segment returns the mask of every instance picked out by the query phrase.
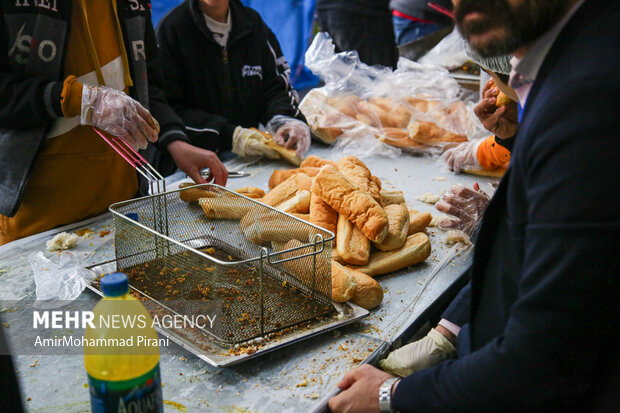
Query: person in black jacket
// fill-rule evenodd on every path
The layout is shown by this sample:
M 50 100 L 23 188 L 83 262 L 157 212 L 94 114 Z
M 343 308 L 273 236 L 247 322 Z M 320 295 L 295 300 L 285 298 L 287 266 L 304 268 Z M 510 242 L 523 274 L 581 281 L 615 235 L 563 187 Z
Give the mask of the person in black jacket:
M 298 108 L 298 96 L 289 83 L 290 68 L 281 51 L 278 41 L 256 11 L 244 6 L 237 0 L 187 0 L 170 12 L 158 25 L 157 34 L 160 50 L 160 62 L 165 80 L 163 88 L 169 102 L 185 123 L 187 133 L 194 145 L 219 153 L 230 150 L 239 155 L 264 155 L 277 158 L 268 147 L 261 147 L 255 140 L 245 138 L 252 134 L 247 128 L 265 125 L 277 142 L 287 147 L 296 147 L 297 154 L 301 156 L 310 146 L 310 133 L 303 115 Z M 165 163 L 161 156 L 157 162 Z
M 396 69 L 398 57 L 389 7 L 389 0 L 316 0 L 317 17 L 321 30 L 327 32 L 333 40 L 337 52 L 346 51 L 357 51 L 361 61 L 369 65 L 378 65 L 390 67 Z
M 458 358 L 415 373 L 398 382 L 386 373 L 367 365 L 348 373 L 339 385 L 343 392 L 329 401 L 333 412 L 379 411 L 379 389 L 383 388 L 384 403 L 392 403 L 381 411 L 420 412 L 613 412 L 620 406 L 620 357 L 616 348 L 620 318 L 617 246 L 620 235 L 620 199 L 617 195 L 620 119 L 617 115 L 620 85 L 617 79 L 620 61 L 610 57 L 620 55 L 620 3 L 603 0 L 548 0 L 540 3 L 521 0 L 461 0 L 455 11 L 458 26 L 475 50 L 486 56 L 515 52 L 510 82 L 524 108 L 509 167 L 485 213 L 475 247 L 471 272 L 471 310 L 468 323 L 460 330 L 458 340 L 470 345 L 468 351 L 459 352 Z

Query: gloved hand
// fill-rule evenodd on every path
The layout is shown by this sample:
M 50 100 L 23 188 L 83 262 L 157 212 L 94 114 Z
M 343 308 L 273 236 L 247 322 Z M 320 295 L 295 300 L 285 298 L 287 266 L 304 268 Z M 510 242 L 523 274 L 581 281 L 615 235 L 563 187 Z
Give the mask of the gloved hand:
M 158 123 L 141 104 L 123 92 L 109 87 L 88 85 L 84 84 L 82 89 L 81 112 L 80 124 L 94 126 L 115 136 L 122 137 L 136 149 L 143 149 L 147 147 L 148 141 L 156 142 L 160 128 Z
M 484 141 L 479 139 L 478 141 L 464 142 L 444 152 L 440 159 L 442 161 L 446 164 L 449 170 L 453 172 L 459 172 L 464 169 L 477 168 L 481 167 L 478 161 L 477 153 L 479 145 Z
M 249 129 L 243 128 L 239 126 L 235 130 L 233 134 L 232 152 L 240 156 L 266 156 L 271 159 L 276 159 L 280 158 L 279 153 L 265 143 L 267 138 L 266 138 L 259 132 Z
M 307 125 L 303 122 L 297 119 L 288 116 L 280 115 L 275 115 L 268 123 L 266 127 L 268 132 L 273 136 L 276 143 L 287 148 L 295 147 L 297 156 L 302 157 L 309 148 L 310 146 L 310 131 Z
M 481 122 L 484 127 L 501 139 L 508 139 L 514 137 L 518 130 L 518 110 L 516 102 L 512 101 L 504 106 L 496 107 L 496 98 L 499 93 L 499 89 L 495 85 L 492 78 L 485 85 L 482 92 L 482 98 L 474 108 L 474 112 Z
M 389 373 L 403 377 L 407 376 L 415 372 L 435 365 L 447 359 L 452 358 L 456 355 L 456 349 L 450 341 L 435 329 L 431 329 L 425 337 L 391 352 L 386 359 L 381 360 L 379 364 L 382 369 Z
M 438 226 L 443 229 L 460 229 L 469 235 L 482 216 L 490 199 L 488 195 L 479 189 L 479 185 L 475 183 L 473 189 L 466 188 L 460 185 L 455 185 L 448 191 L 443 194 L 441 200 L 435 204 L 435 208 L 440 211 L 455 217 L 448 220 L 443 220 L 438 223 Z

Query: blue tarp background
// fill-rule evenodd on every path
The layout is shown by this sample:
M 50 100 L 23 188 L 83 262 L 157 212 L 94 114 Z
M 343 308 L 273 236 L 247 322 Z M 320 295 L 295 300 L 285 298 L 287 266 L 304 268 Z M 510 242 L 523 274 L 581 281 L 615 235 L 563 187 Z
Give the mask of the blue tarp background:
M 259 12 L 263 19 L 275 34 L 279 41 L 284 54 L 291 67 L 291 82 L 296 89 L 303 89 L 316 85 L 318 80 L 303 64 L 304 55 L 311 39 L 313 19 L 315 8 L 315 0 L 241 0 L 243 4 L 254 9 Z M 182 2 L 182 0 L 152 0 L 152 9 L 153 23 L 155 27 L 163 16 L 174 7 Z

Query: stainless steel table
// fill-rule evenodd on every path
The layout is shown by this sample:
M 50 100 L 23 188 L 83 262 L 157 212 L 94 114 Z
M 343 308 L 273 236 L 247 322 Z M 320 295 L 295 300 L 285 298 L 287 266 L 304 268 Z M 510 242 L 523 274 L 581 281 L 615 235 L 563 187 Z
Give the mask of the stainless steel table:
M 309 411 L 322 407 L 344 373 L 365 360 L 373 360 L 387 349 L 462 273 L 471 258 L 470 250 L 461 244 L 451 248 L 444 243 L 445 233 L 435 228 L 428 228 L 433 253 L 424 263 L 378 278 L 385 292 L 383 304 L 362 322 L 308 340 L 227 369 L 215 369 L 175 345 L 160 358 L 166 411 L 283 412 Z M 89 411 L 89 398 L 82 356 L 60 356 L 38 355 L 13 348 L 14 360 L 20 381 L 24 403 L 29 411 L 64 412 Z M 431 192 L 439 195 L 457 182 L 470 187 L 477 180 L 488 194 L 493 191 L 490 179 L 451 174 L 441 170 L 437 161 L 404 154 L 397 158 L 368 158 L 364 160 L 374 174 L 380 178 L 385 189 L 403 190 L 409 208 L 435 213 L 434 207 L 416 200 L 419 195 Z M 45 251 L 45 242 L 60 230 L 56 229 L 0 247 L 0 300 L 16 300 L 34 292 L 35 286 L 27 255 L 35 251 Z M 87 227 L 96 232 L 90 242 L 81 242 L 75 251 L 85 266 L 113 258 L 113 226 L 110 214 L 65 227 L 69 231 Z M 281 162 L 263 160 L 242 169 L 252 175 L 248 177 L 229 180 L 228 186 L 233 189 L 250 185 L 267 189 L 267 181 L 273 169 L 285 169 L 291 167 Z M 344 155 L 315 143 L 309 154 L 335 160 Z M 8 325 L 0 326 L 11 341 L 15 341 L 20 332 Z M 80 298 L 96 302 L 98 298 L 86 290 Z M 240 163 L 236 159 L 227 165 L 231 169 L 239 169 Z M 112 232 L 102 237 L 97 233 L 108 230 Z

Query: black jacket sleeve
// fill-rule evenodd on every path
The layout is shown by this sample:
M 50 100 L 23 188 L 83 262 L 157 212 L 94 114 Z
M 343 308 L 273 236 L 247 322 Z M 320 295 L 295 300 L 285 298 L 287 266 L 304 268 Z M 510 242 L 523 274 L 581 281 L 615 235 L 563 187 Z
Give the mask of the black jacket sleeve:
M 149 108 L 150 112 L 158 121 L 160 125 L 160 131 L 158 141 L 158 147 L 165 148 L 173 141 L 180 140 L 190 142 L 189 138 L 186 136 L 184 122 L 175 112 L 169 104 L 162 89 L 162 75 L 159 69 L 158 50 L 157 44 L 149 12 L 149 20 L 146 25 L 145 42 L 147 61 Z
M 519 275 L 519 296 L 510 309 L 508 320 L 502 334 L 468 356 L 421 371 L 402 380 L 395 393 L 394 408 L 402 412 L 551 411 L 577 400 L 596 383 L 602 362 L 617 360 L 615 347 L 620 309 L 617 304 L 620 288 L 617 278 L 620 268 L 617 256 L 617 242 L 620 231 L 620 198 L 616 195 L 620 151 L 617 141 L 620 124 L 614 101 L 620 91 L 589 73 L 566 87 L 556 87 L 539 94 L 535 99 L 548 102 L 530 114 L 537 119 L 526 137 L 534 137 L 527 145 L 519 143 L 510 174 L 522 181 L 527 205 L 523 237 L 524 254 Z
M 178 38 L 178 33 L 165 20 L 158 26 L 157 35 L 160 54 L 159 59 L 160 65 L 165 81 L 164 88 L 166 97 L 175 111 L 182 119 L 185 124 L 187 134 L 194 145 L 211 150 L 226 150 L 231 148 L 232 135 L 236 126 L 228 123 L 226 118 L 216 114 L 210 113 L 187 104 L 187 98 L 184 91 L 188 87 L 185 82 L 182 68 L 180 64 L 181 58 L 177 52 L 183 47 Z M 189 24 L 194 24 L 190 20 Z
M 53 120 L 62 116 L 60 99 L 63 81 L 51 81 L 40 76 L 18 73 L 12 70 L 9 63 L 7 31 L 4 16 L 0 12 L 0 128 L 16 129 L 30 128 L 48 125 Z
M 298 97 L 297 93 L 289 83 L 290 67 L 283 54 L 277 39 L 271 30 L 263 23 L 266 32 L 265 65 L 263 72 L 263 95 L 261 101 L 266 103 L 264 112 L 260 117 L 260 121 L 264 126 L 276 115 L 286 115 L 300 120 L 306 122 L 305 118 L 298 107 Z

